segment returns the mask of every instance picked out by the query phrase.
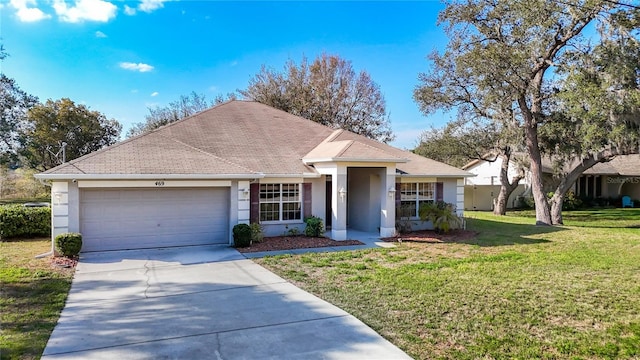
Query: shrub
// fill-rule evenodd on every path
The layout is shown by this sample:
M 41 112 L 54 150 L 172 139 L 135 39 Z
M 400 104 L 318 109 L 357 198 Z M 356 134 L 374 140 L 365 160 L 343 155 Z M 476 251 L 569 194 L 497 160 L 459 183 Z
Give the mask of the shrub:
M 455 212 L 455 206 L 442 201 L 440 201 L 433 203 L 423 203 L 419 209 L 419 216 L 422 221 L 431 221 L 436 232 L 440 233 L 441 232 L 447 233 L 452 229 L 461 226 L 462 221 Z
M 563 210 L 571 211 L 572 210 L 576 210 L 582 207 L 583 204 L 581 199 L 577 197 L 573 191 L 570 191 L 566 193 L 563 203 Z M 606 201 L 602 201 L 603 205 L 607 202 Z
M 238 224 L 233 227 L 233 231 L 234 245 L 236 247 L 247 247 L 251 245 L 252 237 L 252 230 L 250 226 L 246 224 Z
M 56 250 L 64 256 L 69 258 L 78 256 L 82 247 L 82 235 L 78 233 L 64 233 L 56 236 L 54 240 Z
M 398 233 L 403 234 L 410 233 L 412 230 L 413 223 L 411 219 L 415 216 L 415 210 L 409 206 L 405 205 L 396 206 L 396 229 Z
M 0 238 L 22 237 L 43 236 L 47 236 L 51 234 L 51 209 L 48 207 L 26 207 L 19 205 L 6 205 L 0 207 Z
M 305 231 L 305 235 L 311 237 L 323 237 L 325 229 L 323 220 L 320 218 L 315 216 L 311 216 L 304 219 L 306 224 Z
M 252 242 L 259 243 L 263 241 L 264 235 L 263 229 L 261 224 L 257 223 L 252 223 L 250 224 L 251 232 L 251 238 Z

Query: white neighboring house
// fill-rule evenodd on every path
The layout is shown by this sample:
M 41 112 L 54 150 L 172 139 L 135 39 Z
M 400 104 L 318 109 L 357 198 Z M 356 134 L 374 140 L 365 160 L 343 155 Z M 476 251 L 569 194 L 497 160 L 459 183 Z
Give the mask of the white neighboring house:
M 478 160 L 474 160 L 461 168 L 477 176 L 465 178 L 464 210 L 481 210 L 488 211 L 493 210 L 494 199 L 497 199 L 500 189 L 500 172 L 502 164 L 502 158 L 498 157 L 494 161 Z M 519 206 L 520 197 L 529 195 L 530 183 L 527 176 L 521 180 L 518 186 L 512 193 L 507 202 L 507 208 L 510 209 Z M 510 182 L 517 174 L 514 164 L 510 164 L 508 175 Z
M 628 196 L 636 200 L 640 200 L 640 155 L 625 155 L 616 157 L 609 162 L 597 164 L 583 173 L 573 186 L 572 190 L 578 197 L 597 199 L 618 199 L 623 196 Z M 474 160 L 461 168 L 477 176 L 465 178 L 464 210 L 493 210 L 493 199 L 497 198 L 500 190 L 500 171 L 503 159 L 498 158 L 494 161 Z M 531 197 L 530 182 L 530 175 L 527 171 L 525 178 L 521 180 L 519 185 L 510 196 L 507 203 L 507 208 L 511 209 L 519 206 L 521 197 Z M 553 191 L 552 168 L 549 159 L 543 159 L 543 179 L 546 191 Z M 514 163 L 509 168 L 509 177 L 510 181 L 516 174 Z
M 83 252 L 126 249 L 211 244 L 232 244 L 232 226 L 241 223 L 261 223 L 267 235 L 280 235 L 293 228 L 304 231 L 304 218 L 313 215 L 324 219 L 334 240 L 346 240 L 350 229 L 377 233 L 382 237 L 393 236 L 396 230 L 395 208 L 401 205 L 412 207 L 416 215 L 421 202 L 442 200 L 456 205 L 461 216 L 464 197 L 464 178 L 472 175 L 465 171 L 343 130 L 336 130 L 255 102 L 231 101 L 158 129 L 68 162 L 35 176 L 52 183 L 52 236 L 69 231 L 83 234 Z

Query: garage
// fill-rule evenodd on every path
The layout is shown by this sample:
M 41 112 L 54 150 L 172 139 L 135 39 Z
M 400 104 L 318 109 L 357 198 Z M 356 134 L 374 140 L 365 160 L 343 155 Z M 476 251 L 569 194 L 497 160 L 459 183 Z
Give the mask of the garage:
M 82 189 L 80 193 L 80 230 L 83 235 L 83 252 L 197 245 L 214 244 L 228 244 L 229 210 L 229 188 L 196 188 L 104 189 Z

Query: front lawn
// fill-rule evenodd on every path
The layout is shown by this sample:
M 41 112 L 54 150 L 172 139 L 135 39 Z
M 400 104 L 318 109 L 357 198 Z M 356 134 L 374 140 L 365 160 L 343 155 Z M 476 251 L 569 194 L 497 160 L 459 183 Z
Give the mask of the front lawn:
M 621 358 L 640 358 L 640 216 L 640 209 L 614 209 L 589 212 L 566 212 L 564 227 L 535 227 L 533 218 L 521 213 L 500 217 L 478 212 L 468 213 L 467 227 L 480 233 L 476 239 L 455 243 L 401 243 L 396 248 L 272 257 L 257 261 L 305 289 L 353 314 L 415 358 L 445 358 L 466 359 L 489 358 L 574 358 L 578 359 Z
M 32 359 L 40 357 L 45 347 L 47 341 L 57 321 L 70 288 L 73 270 L 53 268 L 50 263 L 50 258 L 34 259 L 35 255 L 41 254 L 50 250 L 51 240 L 47 238 L 21 239 L 0 242 L 0 359 Z

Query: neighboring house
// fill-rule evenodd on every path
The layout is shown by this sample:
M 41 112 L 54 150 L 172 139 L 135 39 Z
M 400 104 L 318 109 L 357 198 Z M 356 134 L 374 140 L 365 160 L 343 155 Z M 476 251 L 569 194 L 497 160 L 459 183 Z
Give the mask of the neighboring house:
M 626 195 L 634 199 L 640 199 L 640 155 L 618 156 L 606 163 L 599 163 L 583 173 L 574 185 L 572 190 L 577 196 L 585 198 L 619 198 Z M 474 160 L 461 168 L 477 176 L 465 179 L 464 210 L 493 210 L 493 199 L 497 198 L 500 188 L 500 180 L 499 176 L 502 163 L 501 157 L 494 161 Z M 530 177 L 528 173 L 511 195 L 507 203 L 507 209 L 520 206 L 520 197 L 531 197 L 530 186 Z M 553 171 L 551 163 L 548 159 L 543 159 L 543 179 L 546 191 L 553 191 Z M 509 180 L 515 176 L 515 164 L 511 164 L 509 171 Z
M 623 196 L 628 196 L 634 199 L 640 199 L 640 154 L 619 156 L 606 163 L 599 163 L 590 169 L 584 172 L 582 176 L 576 181 L 574 191 L 578 196 L 592 198 L 619 198 Z
M 455 204 L 462 215 L 464 192 L 464 178 L 472 175 L 467 172 L 387 145 L 347 131 L 333 129 L 255 102 L 231 101 L 158 129 L 71 161 L 35 176 L 52 181 L 53 236 L 68 231 L 83 233 L 83 251 L 90 251 L 207 244 L 232 244 L 232 227 L 239 223 L 259 222 L 267 235 L 280 235 L 293 228 L 304 231 L 304 218 L 313 215 L 324 219 L 334 240 L 347 240 L 347 228 L 379 233 L 383 238 L 395 234 L 395 208 L 401 204 L 418 208 L 420 202 L 442 200 Z
M 500 174 L 502 163 L 502 158 L 496 157 L 494 161 L 480 160 L 474 160 L 465 165 L 462 169 L 476 175 L 465 179 L 464 206 L 464 210 L 492 210 L 494 201 L 498 196 L 501 187 L 500 178 Z M 511 194 L 507 202 L 507 208 L 514 208 L 519 206 L 520 198 L 528 194 L 529 184 L 527 178 L 521 180 L 518 186 Z M 512 162 L 509 168 L 508 177 L 510 181 L 517 175 L 515 164 Z

